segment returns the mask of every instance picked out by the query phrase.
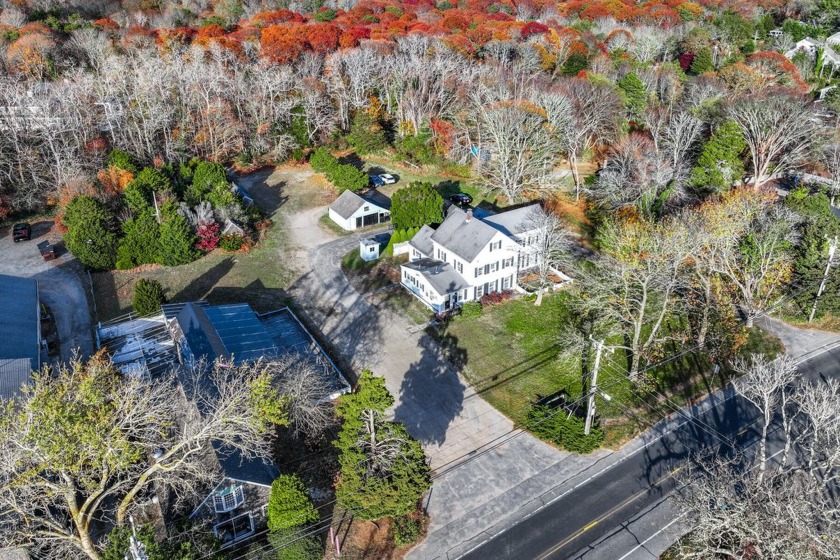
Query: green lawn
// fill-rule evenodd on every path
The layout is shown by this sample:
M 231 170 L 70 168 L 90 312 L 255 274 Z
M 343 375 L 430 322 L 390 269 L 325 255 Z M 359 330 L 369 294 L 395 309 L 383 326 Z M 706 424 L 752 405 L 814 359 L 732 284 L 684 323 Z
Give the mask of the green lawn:
M 477 206 L 482 203 L 491 206 L 497 203 L 493 196 L 488 196 L 476 186 L 471 178 L 456 177 L 436 167 L 422 167 L 414 168 L 401 164 L 397 164 L 386 158 L 370 156 L 366 158 L 365 169 L 370 172 L 386 172 L 396 174 L 400 180 L 395 184 L 382 187 L 378 190 L 389 196 L 401 188 L 415 181 L 431 183 L 438 191 L 444 199 L 453 194 L 461 192 L 468 194 L 473 198 L 473 205 Z
M 289 252 L 288 241 L 282 225 L 284 215 L 323 203 L 324 199 L 335 195 L 332 187 L 312 178 L 311 171 L 294 168 L 259 171 L 260 176 L 271 177 L 270 181 L 258 181 L 250 187 L 250 192 L 259 206 L 268 214 L 273 223 L 257 246 L 249 252 L 230 254 L 217 250 L 189 264 L 175 267 L 153 267 L 147 270 L 99 272 L 92 275 L 98 320 L 103 321 L 117 317 L 131 310 L 134 283 L 141 278 L 154 279 L 163 284 L 169 301 L 191 301 L 205 299 L 212 304 L 229 303 L 248 303 L 259 312 L 270 311 L 289 304 L 286 290 L 295 279 L 295 273 L 286 265 Z
M 525 424 L 531 404 L 541 397 L 565 391 L 570 400 L 580 399 L 583 386 L 580 350 L 575 354 L 568 351 L 571 344 L 560 335 L 567 317 L 566 302 L 567 295 L 562 292 L 545 298 L 541 307 L 523 300 L 515 300 L 484 309 L 481 317 L 471 318 L 458 317 L 443 328 L 433 333 L 441 340 L 451 360 L 460 367 L 471 385 L 496 408 L 520 426 Z M 613 447 L 630 438 L 696 396 L 720 385 L 722 377 L 707 375 L 708 365 L 702 357 L 688 355 L 651 371 L 656 386 L 644 398 L 626 375 L 626 355 L 621 350 L 602 355 L 599 384 L 613 399 L 609 402 L 598 398 L 598 412 L 606 433 L 605 446 Z M 743 353 L 758 352 L 774 353 L 780 350 L 779 342 L 756 329 Z M 679 354 L 680 348 L 666 350 L 668 355 Z M 663 397 L 666 390 L 671 397 Z

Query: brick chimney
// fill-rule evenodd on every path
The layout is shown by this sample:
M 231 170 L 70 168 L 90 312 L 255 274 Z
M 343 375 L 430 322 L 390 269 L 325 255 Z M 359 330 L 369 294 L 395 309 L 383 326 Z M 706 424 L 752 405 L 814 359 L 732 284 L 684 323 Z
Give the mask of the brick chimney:
M 468 223 L 472 220 L 473 216 L 473 211 L 472 209 L 468 209 L 466 213 L 466 215 L 465 222 Z

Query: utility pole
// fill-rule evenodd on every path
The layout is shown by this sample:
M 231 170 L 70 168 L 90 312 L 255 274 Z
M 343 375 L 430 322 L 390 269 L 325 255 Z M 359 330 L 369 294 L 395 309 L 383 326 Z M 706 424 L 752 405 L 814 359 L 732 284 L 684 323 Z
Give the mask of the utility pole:
M 604 346 L 604 341 L 592 339 L 596 346 L 596 353 L 589 391 L 586 420 L 585 421 L 584 434 L 589 435 L 591 430 L 592 422 L 595 416 L 595 396 L 597 389 L 597 377 L 599 369 L 600 361 Z
M 838 246 L 838 238 L 836 235 L 833 240 L 830 241 L 828 259 L 824 274 L 809 315 L 808 321 L 810 324 L 813 320 L 816 312 L 818 301 L 824 290 L 833 261 L 834 255 Z

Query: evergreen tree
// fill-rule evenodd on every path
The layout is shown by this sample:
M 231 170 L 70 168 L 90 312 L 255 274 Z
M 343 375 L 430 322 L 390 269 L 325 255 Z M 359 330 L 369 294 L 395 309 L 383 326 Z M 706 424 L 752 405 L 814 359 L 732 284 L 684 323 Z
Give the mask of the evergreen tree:
M 158 281 L 141 278 L 135 285 L 134 289 L 133 306 L 135 314 L 142 316 L 150 315 L 159 312 L 162 304 L 166 303 L 166 299 L 163 287 Z
M 406 514 L 416 510 L 418 501 L 430 486 L 429 469 L 420 443 L 409 435 L 402 423 L 385 421 L 384 412 L 394 401 L 385 387 L 384 379 L 375 377 L 370 371 L 364 371 L 360 377 L 355 392 L 341 397 L 336 410 L 343 421 L 342 429 L 334 443 L 340 452 L 340 478 L 336 490 L 338 503 L 361 518 L 370 520 Z
M 185 195 L 186 202 L 191 206 L 198 204 L 201 200 L 205 200 L 208 194 L 216 187 L 220 185 L 228 185 L 227 177 L 224 168 L 220 164 L 207 161 L 201 161 L 196 165 L 192 175 L 192 180 L 191 184 L 187 189 Z
M 732 121 L 724 121 L 704 145 L 692 172 L 691 183 L 696 190 L 703 192 L 723 193 L 731 189 L 733 183 L 743 178 L 745 172 L 741 155 L 747 147 L 740 127 Z
M 812 194 L 806 187 L 800 187 L 789 194 L 784 203 L 796 212 L 802 219 L 799 229 L 800 239 L 795 251 L 794 272 L 791 291 L 803 319 L 808 317 L 817 295 L 818 289 L 824 275 L 829 253 L 829 246 L 835 236 L 840 236 L 840 224 L 831 209 L 828 197 L 821 193 Z M 834 314 L 840 312 L 840 254 L 838 254 L 830 271 L 825 288 L 819 299 L 815 317 L 819 318 L 828 313 Z
M 189 224 L 185 218 L 177 212 L 177 208 L 171 203 L 167 203 L 161 211 L 163 218 L 160 228 L 157 263 L 169 266 L 185 264 L 193 261 L 198 255 L 195 245 L 196 239 L 190 228 Z
M 638 118 L 642 116 L 647 105 L 648 99 L 647 91 L 643 83 L 635 73 L 630 72 L 618 81 L 618 85 L 624 95 L 625 104 L 630 118 Z
M 268 526 L 270 531 L 277 531 L 310 524 L 319 521 L 319 513 L 314 507 L 303 482 L 300 477 L 294 474 L 280 475 L 272 484 L 267 508 Z
M 701 47 L 695 54 L 690 67 L 690 72 L 695 75 L 699 75 L 710 71 L 714 69 L 713 64 L 712 50 L 707 47 Z
M 115 230 L 116 217 L 111 209 L 92 197 L 85 195 L 76 196 L 68 205 L 63 220 L 68 230 L 64 238 L 67 247 L 82 264 L 92 269 L 105 270 L 113 268 L 116 258 L 118 240 Z
M 410 185 L 395 192 L 392 198 L 391 219 L 395 229 L 399 230 L 420 227 L 426 224 L 437 224 L 443 222 L 443 200 L 439 193 L 429 183 L 413 182 Z
M 580 72 L 588 68 L 588 60 L 586 56 L 580 53 L 573 53 L 567 58 L 562 67 L 562 74 L 568 76 L 575 76 Z
M 298 146 L 303 148 L 310 147 L 311 143 L 309 139 L 309 135 L 305 112 L 302 106 L 298 106 L 291 110 L 291 117 L 287 132 L 295 141 Z
M 159 227 L 151 209 L 148 207 L 134 218 L 123 223 L 124 237 L 120 239 L 117 253 L 116 268 L 122 270 L 130 269 L 143 264 L 151 264 L 157 262 L 158 252 Z
M 378 151 L 386 147 L 388 143 L 381 125 L 367 111 L 361 110 L 357 110 L 352 121 L 350 130 L 349 141 L 359 155 L 364 155 Z
M 133 174 L 137 173 L 139 165 L 134 157 L 129 153 L 119 149 L 112 149 L 108 156 L 108 167 L 116 167 L 128 171 Z

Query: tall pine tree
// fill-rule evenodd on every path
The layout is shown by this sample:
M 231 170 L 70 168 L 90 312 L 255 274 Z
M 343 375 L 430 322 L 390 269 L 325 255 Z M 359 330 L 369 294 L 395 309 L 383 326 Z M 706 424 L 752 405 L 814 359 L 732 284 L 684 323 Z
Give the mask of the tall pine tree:
M 172 203 L 167 203 L 162 210 L 163 219 L 160 227 L 157 262 L 164 265 L 171 266 L 185 264 L 191 262 L 197 258 L 198 252 L 195 246 L 196 239 L 186 219 L 177 212 L 177 207 Z
M 618 81 L 618 85 L 624 95 L 625 106 L 631 119 L 637 119 L 641 117 L 647 105 L 648 99 L 647 91 L 643 83 L 635 73 L 630 72 Z
M 384 517 L 403 515 L 415 511 L 419 500 L 431 485 L 428 466 L 420 443 L 409 434 L 401 423 L 386 420 L 383 413 L 393 402 L 393 398 L 386 389 L 384 379 L 373 375 L 370 371 L 364 371 L 360 377 L 355 392 L 340 398 L 336 411 L 343 421 L 342 428 L 334 444 L 340 451 L 340 478 L 336 490 L 338 503 L 362 519 L 373 520 Z
M 741 155 L 747 147 L 740 127 L 732 121 L 725 121 L 717 129 L 703 147 L 700 155 L 692 172 L 691 183 L 696 190 L 702 193 L 724 193 L 731 189 L 733 183 L 743 178 L 745 172 Z
M 67 247 L 82 264 L 90 268 L 104 270 L 113 268 L 116 258 L 118 240 L 115 230 L 116 218 L 112 210 L 91 196 L 81 195 L 74 198 L 67 206 L 63 221 L 68 230 L 64 238 Z

